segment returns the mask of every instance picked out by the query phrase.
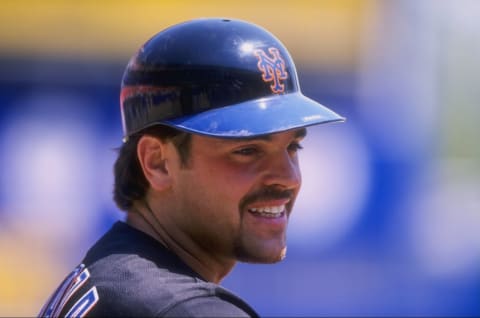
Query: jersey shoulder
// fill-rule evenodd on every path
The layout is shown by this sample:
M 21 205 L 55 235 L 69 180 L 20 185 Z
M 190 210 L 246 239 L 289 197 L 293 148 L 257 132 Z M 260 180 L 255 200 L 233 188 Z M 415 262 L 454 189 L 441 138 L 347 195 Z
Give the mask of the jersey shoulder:
M 162 317 L 258 317 L 257 313 L 247 304 L 245 302 L 234 295 L 230 294 L 230 295 L 220 293 L 215 295 L 194 297 L 177 303 L 173 306 L 159 315 Z
M 152 239 L 129 229 L 125 230 L 125 224 L 114 230 L 117 235 L 108 234 L 99 241 L 87 254 L 82 264 L 66 277 L 41 311 L 40 317 L 54 317 L 58 316 L 77 317 L 112 316 L 125 317 L 140 316 L 144 317 L 203 316 L 256 316 L 255 312 L 241 299 L 219 285 L 204 281 L 193 271 L 160 244 Z
M 131 274 L 115 271 L 125 278 L 120 280 L 118 276 L 105 276 L 103 280 L 95 276 L 95 270 L 91 271 L 82 263 L 69 275 L 65 279 L 49 300 L 40 313 L 39 317 L 103 317 L 107 316 L 124 317 L 252 317 L 258 317 L 257 313 L 243 300 L 219 285 L 185 277 L 170 274 L 163 277 L 155 276 Z

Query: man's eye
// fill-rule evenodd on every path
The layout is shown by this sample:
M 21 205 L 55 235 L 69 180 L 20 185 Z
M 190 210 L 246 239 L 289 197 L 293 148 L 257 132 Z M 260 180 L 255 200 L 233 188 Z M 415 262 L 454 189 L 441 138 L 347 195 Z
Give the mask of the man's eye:
M 297 152 L 302 149 L 303 149 L 303 147 L 300 143 L 296 142 L 291 143 L 288 147 L 288 150 L 292 152 Z
M 258 152 L 257 148 L 253 147 L 246 147 L 234 151 L 234 154 L 237 154 L 245 156 L 250 156 L 255 154 L 258 153 Z

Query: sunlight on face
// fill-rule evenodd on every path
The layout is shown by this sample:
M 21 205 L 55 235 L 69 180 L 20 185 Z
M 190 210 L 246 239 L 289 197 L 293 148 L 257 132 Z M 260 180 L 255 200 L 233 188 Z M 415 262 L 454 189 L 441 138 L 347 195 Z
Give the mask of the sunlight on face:
M 306 131 L 302 129 L 255 138 L 237 139 L 221 139 L 194 135 L 192 138 L 190 163 L 188 168 L 171 171 L 175 179 L 173 192 L 175 193 L 176 208 L 173 216 L 182 232 L 193 241 L 198 243 L 199 247 L 218 257 L 234 258 L 242 261 L 268 263 L 279 261 L 285 257 L 286 249 L 286 232 L 288 220 L 301 183 L 297 152 L 301 148 L 299 144 Z

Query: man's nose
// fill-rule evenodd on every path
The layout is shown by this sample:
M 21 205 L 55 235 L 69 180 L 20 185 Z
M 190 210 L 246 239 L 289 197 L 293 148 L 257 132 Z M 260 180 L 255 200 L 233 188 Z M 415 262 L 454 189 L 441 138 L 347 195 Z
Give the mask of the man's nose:
M 285 151 L 280 154 L 272 155 L 266 164 L 266 168 L 267 172 L 264 181 L 265 185 L 272 186 L 278 186 L 285 189 L 290 189 L 294 190 L 300 187 L 301 183 L 301 174 L 300 169 L 298 164 L 298 160 L 296 156 L 292 156 L 288 151 Z

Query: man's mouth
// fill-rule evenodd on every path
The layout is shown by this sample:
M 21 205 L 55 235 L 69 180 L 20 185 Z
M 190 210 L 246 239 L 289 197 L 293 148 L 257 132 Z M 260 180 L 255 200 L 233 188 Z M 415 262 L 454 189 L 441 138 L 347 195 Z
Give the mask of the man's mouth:
M 276 218 L 281 217 L 285 214 L 286 210 L 286 206 L 284 205 L 278 205 L 276 206 L 272 206 L 258 207 L 250 208 L 247 210 L 253 214 L 255 214 L 263 217 L 272 218 Z

